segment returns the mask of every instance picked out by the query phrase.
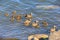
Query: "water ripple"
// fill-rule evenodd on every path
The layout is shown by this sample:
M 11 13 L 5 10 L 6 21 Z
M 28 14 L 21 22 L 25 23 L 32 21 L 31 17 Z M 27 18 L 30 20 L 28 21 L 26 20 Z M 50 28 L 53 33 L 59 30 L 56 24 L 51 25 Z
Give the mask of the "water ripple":
M 20 38 L 22 39 L 20 40 L 26 40 L 27 38 L 30 34 L 34 34 L 41 33 L 49 34 L 47 31 L 48 30 L 49 31 L 53 24 L 57 25 L 59 30 L 60 26 L 59 28 L 60 24 L 60 17 L 59 19 L 60 15 L 60 6 L 56 5 L 54 5 L 54 3 L 58 0 L 52 0 L 54 1 L 50 0 L 9 0 L 11 1 L 5 0 L 4 1 L 2 0 L 0 2 L 0 13 L 1 11 L 0 21 L 1 25 L 0 23 L 0 35 L 6 37 L 13 37 L 21 39 Z M 39 20 L 40 22 L 40 24 L 43 20 L 47 20 L 48 23 L 50 23 L 48 27 L 46 28 L 47 29 L 43 28 L 42 24 L 39 25 L 42 26 L 38 29 L 34 28 L 31 26 L 27 27 L 23 26 L 23 23 L 22 25 L 20 24 L 24 22 L 23 20 L 25 19 L 22 19 L 22 21 L 23 22 L 19 23 L 16 22 L 12 23 L 7 19 L 10 17 L 6 18 L 6 17 L 2 15 L 6 12 L 8 12 L 10 15 L 12 12 L 13 11 L 16 10 L 17 12 L 17 13 L 21 14 L 19 13 L 24 14 L 32 13 L 33 17 L 33 22 L 35 20 Z M 1 4 L 2 4 L 2 5 L 1 6 Z M 31 30 L 32 30 L 32 31 L 31 32 Z M 53 3 L 53 4 L 52 4 L 52 3 Z M 44 31 L 44 30 L 45 30 L 45 31 Z M 43 32 L 42 32 L 42 31 L 43 31 Z

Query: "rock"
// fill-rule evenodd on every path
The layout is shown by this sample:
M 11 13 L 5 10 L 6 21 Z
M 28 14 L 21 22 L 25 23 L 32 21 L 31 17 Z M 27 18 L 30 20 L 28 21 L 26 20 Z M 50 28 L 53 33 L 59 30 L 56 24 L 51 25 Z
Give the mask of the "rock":
M 28 36 L 28 40 L 35 39 L 33 40 L 38 40 L 42 38 L 44 39 L 49 37 L 47 36 L 49 35 L 44 34 L 36 34 Z
M 49 40 L 60 40 L 60 30 L 58 31 L 56 31 L 52 33 L 50 33 Z

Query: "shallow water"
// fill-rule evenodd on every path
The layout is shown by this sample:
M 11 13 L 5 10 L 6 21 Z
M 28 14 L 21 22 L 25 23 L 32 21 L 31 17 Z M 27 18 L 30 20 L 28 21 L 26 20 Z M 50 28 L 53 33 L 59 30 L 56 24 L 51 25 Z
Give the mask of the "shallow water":
M 39 33 L 43 34 L 41 33 L 45 34 L 48 34 L 49 36 L 49 31 L 52 26 L 53 28 L 53 25 L 56 25 L 58 30 L 59 28 L 60 30 L 60 2 L 59 4 L 60 0 L 52 0 L 54 1 L 50 0 L 0 0 L 0 37 L 8 38 L 6 37 L 10 38 L 9 37 L 13 38 L 11 37 L 16 38 L 17 38 L 21 40 L 27 40 L 27 37 L 32 34 L 41 34 Z M 8 12 L 11 16 L 12 11 L 16 10 L 17 12 L 17 14 L 21 14 L 32 13 L 30 12 L 34 13 L 32 14 L 34 18 L 33 17 L 33 21 L 36 20 L 40 20 L 40 22 L 43 20 L 47 20 L 47 21 L 49 24 L 50 25 L 46 28 L 42 27 L 41 22 L 40 25 L 41 27 L 38 29 L 36 29 L 30 26 L 28 27 L 22 26 L 24 25 L 20 23 L 24 23 L 23 22 L 24 19 L 21 19 L 23 20 L 19 23 L 16 22 L 16 21 L 13 23 L 12 24 L 9 20 L 9 16 L 7 19 L 4 15 L 4 13 Z M 49 7 L 53 7 L 54 8 L 49 8 Z M 31 30 L 32 30 L 32 31 L 31 32 Z M 43 32 L 42 33 L 42 31 L 43 31 Z

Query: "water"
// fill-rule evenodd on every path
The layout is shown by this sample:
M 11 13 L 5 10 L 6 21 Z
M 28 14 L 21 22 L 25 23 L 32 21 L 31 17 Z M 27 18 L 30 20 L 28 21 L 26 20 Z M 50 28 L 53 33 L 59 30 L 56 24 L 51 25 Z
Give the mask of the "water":
M 6 37 L 10 38 L 8 37 L 13 38 L 11 37 L 16 38 L 17 38 L 21 40 L 27 40 L 27 37 L 32 34 L 39 34 L 37 33 L 43 34 L 41 33 L 45 34 L 49 34 L 49 31 L 52 26 L 53 28 L 53 25 L 56 25 L 58 30 L 59 28 L 60 30 L 60 2 L 59 4 L 60 0 L 52 0 L 54 1 L 50 0 L 0 0 L 0 37 L 8 38 Z M 18 22 L 12 23 L 9 21 L 9 16 L 7 19 L 3 14 L 7 12 L 11 15 L 12 11 L 16 10 L 19 15 L 19 13 L 22 14 L 31 13 L 32 12 L 33 13 L 33 17 L 34 17 L 33 21 L 36 20 L 40 20 L 41 23 L 42 20 L 48 20 L 46 21 L 50 24 L 49 25 L 47 28 L 43 28 L 41 24 L 40 22 L 40 27 L 41 26 L 39 29 L 36 29 L 30 26 L 28 27 L 23 26 L 23 24 L 22 25 L 20 24 L 24 21 L 21 21 L 21 23 L 17 23 Z M 21 19 L 23 20 L 25 19 Z M 50 7 L 50 8 L 49 9 L 49 7 Z M 32 30 L 32 31 L 31 32 L 31 30 Z M 43 32 L 42 33 L 42 31 L 43 31 Z

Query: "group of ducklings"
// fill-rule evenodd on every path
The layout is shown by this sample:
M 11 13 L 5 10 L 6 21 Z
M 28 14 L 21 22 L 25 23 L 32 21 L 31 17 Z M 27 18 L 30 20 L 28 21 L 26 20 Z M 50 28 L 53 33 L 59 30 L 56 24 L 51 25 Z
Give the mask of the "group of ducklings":
M 35 28 L 39 28 L 39 21 L 37 20 L 36 21 L 32 22 L 32 18 L 33 18 L 32 13 L 24 15 L 25 18 L 27 19 L 24 21 L 24 24 L 25 26 L 29 26 L 31 24 L 33 27 L 35 27 Z M 20 22 L 22 18 L 21 14 L 18 14 L 17 16 L 16 11 L 13 11 L 9 21 L 10 20 L 11 22 L 14 22 L 14 21 L 16 19 L 17 22 Z M 48 23 L 45 20 L 43 23 L 44 26 L 48 26 Z M 10 15 L 8 13 L 5 13 L 5 15 L 7 17 Z M 32 22 L 32 23 L 31 22 Z
M 10 21 L 13 22 L 14 22 L 15 18 L 17 22 L 20 22 L 21 20 L 21 15 L 19 13 L 17 16 L 16 11 L 13 11 L 11 16 L 10 17 Z M 10 15 L 7 13 L 3 14 L 7 17 Z
M 37 20 L 36 19 L 33 23 L 32 20 L 33 17 L 31 12 L 30 14 L 26 14 L 23 16 L 27 19 L 24 21 L 24 26 L 29 26 L 30 24 L 34 27 L 37 28 L 41 27 L 39 25 L 39 21 Z M 20 22 L 22 18 L 22 15 L 20 14 L 16 14 L 16 11 L 13 11 L 11 16 L 10 17 L 10 21 L 13 22 L 14 22 L 15 19 L 17 22 Z M 42 23 L 44 27 L 48 26 L 48 23 L 45 21 L 42 22 Z M 5 13 L 5 16 L 8 17 L 10 15 L 7 13 Z

